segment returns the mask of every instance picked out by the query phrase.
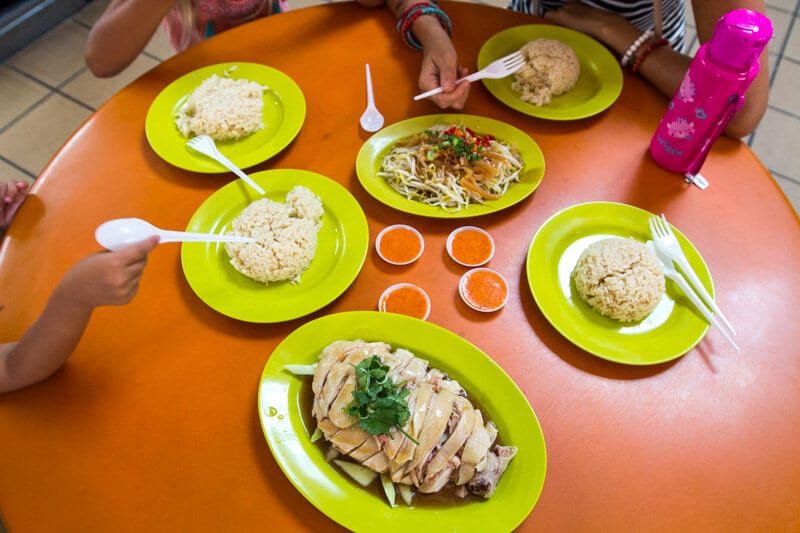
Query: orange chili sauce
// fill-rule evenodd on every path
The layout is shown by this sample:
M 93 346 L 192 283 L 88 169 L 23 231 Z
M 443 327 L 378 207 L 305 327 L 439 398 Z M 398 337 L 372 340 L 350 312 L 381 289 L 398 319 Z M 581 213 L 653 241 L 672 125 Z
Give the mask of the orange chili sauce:
M 383 257 L 389 261 L 397 263 L 407 263 L 415 259 L 421 251 L 422 245 L 418 236 L 412 231 L 403 227 L 390 230 L 384 233 L 381 238 L 380 245 L 380 252 Z
M 494 310 L 500 307 L 506 299 L 508 293 L 508 289 L 504 280 L 497 273 L 487 270 L 480 270 L 471 273 L 466 278 L 463 288 L 463 295 L 466 300 L 476 308 L 486 311 Z
M 455 234 L 451 242 L 451 251 L 454 257 L 460 262 L 469 265 L 477 265 L 485 263 L 489 258 L 492 251 L 492 245 L 490 240 L 484 233 L 471 229 L 465 229 Z
M 382 300 L 383 311 L 402 314 L 422 319 L 425 319 L 428 312 L 428 303 L 425 297 L 418 288 L 411 286 L 404 286 L 396 288 L 392 291 Z

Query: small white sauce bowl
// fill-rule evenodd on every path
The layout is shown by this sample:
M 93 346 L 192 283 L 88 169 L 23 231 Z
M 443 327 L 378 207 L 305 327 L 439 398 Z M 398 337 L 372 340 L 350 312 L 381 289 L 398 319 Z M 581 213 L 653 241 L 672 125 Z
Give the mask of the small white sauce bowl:
M 399 266 L 411 264 L 421 257 L 425 245 L 423 235 L 415 228 L 405 224 L 394 224 L 386 227 L 380 231 L 375 240 L 375 247 L 377 252 L 381 259 L 390 264 Z M 397 230 L 398 229 L 404 229 L 410 231 L 419 239 L 420 249 L 418 254 L 409 260 L 401 262 L 394 261 L 384 256 L 381 248 L 381 244 L 386 234 L 393 230 Z
M 495 253 L 495 242 L 491 235 L 485 230 L 479 227 L 473 226 L 463 226 L 458 228 L 457 228 L 450 233 L 446 241 L 446 250 L 451 259 L 462 266 L 471 267 L 477 267 L 488 263 L 493 257 Z M 488 239 L 491 248 L 488 256 L 485 260 L 475 263 L 466 263 L 456 257 L 452 248 L 455 237 L 463 231 L 474 231 L 483 235 Z
M 474 268 L 463 274 L 459 281 L 459 294 L 463 302 L 471 308 L 480 312 L 494 312 L 505 306 L 509 296 L 509 289 L 508 284 L 504 276 L 497 271 L 487 268 Z M 482 272 L 488 272 L 498 277 L 502 283 L 505 293 L 503 300 L 499 304 L 494 307 L 489 308 L 481 305 L 470 298 L 467 293 L 467 284 L 471 277 Z
M 405 288 L 410 288 L 414 290 L 424 298 L 425 304 L 425 311 L 424 316 L 420 318 L 425 321 L 429 316 L 431 308 L 430 298 L 424 289 L 414 284 L 408 283 L 398 283 L 387 288 L 381 295 L 378 301 L 378 310 L 382 312 L 397 312 L 395 311 L 387 311 L 386 306 L 387 299 L 394 291 Z M 419 318 L 421 317 L 414 316 L 414 318 Z M 409 317 L 414 315 L 405 315 Z

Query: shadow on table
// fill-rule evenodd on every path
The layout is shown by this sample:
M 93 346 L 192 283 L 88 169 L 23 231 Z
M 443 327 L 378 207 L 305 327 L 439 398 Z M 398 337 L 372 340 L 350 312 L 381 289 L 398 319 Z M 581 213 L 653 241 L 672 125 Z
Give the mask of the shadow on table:
M 527 316 L 538 317 L 538 320 L 530 320 L 529 324 L 539 339 L 555 354 L 570 365 L 587 373 L 606 378 L 627 380 L 648 378 L 658 374 L 672 367 L 681 358 L 656 365 L 623 365 L 597 357 L 573 344 L 559 333 L 549 322 L 542 313 L 531 294 L 527 293 L 522 300 L 522 304 Z M 520 273 L 520 286 L 527 286 L 528 282 L 526 273 L 524 269 Z

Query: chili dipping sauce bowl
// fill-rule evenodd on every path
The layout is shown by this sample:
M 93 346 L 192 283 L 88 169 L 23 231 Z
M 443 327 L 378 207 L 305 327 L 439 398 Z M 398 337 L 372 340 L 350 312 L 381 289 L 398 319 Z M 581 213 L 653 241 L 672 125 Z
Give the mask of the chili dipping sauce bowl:
M 398 283 L 387 288 L 382 294 L 379 299 L 378 306 L 378 311 L 402 314 L 414 317 L 423 320 L 427 320 L 431 309 L 430 299 L 426 292 L 419 286 L 409 283 Z
M 490 261 L 493 257 L 495 252 L 495 244 L 493 239 L 487 231 L 479 227 L 473 226 L 462 226 L 452 231 L 449 235 L 446 241 L 446 249 L 449 256 L 456 262 L 463 266 L 470 267 L 475 267 L 483 265 Z
M 459 294 L 464 303 L 473 309 L 482 312 L 493 312 L 502 308 L 507 302 L 509 295 L 509 289 L 506 280 L 500 273 L 488 268 L 473 268 L 461 276 L 459 283 Z
M 403 224 L 396 224 L 385 227 L 376 237 L 375 244 L 376 250 L 379 256 L 386 262 L 393 265 L 407 265 L 414 262 L 422 255 L 424 248 L 424 239 L 420 232 L 415 228 L 411 226 Z

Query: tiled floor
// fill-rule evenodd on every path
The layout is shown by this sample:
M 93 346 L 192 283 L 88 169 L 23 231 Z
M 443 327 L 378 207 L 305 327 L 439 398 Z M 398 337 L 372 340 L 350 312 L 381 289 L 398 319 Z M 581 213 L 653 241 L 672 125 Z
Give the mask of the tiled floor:
M 0 179 L 18 178 L 33 181 L 55 152 L 81 123 L 119 89 L 173 53 L 163 34 L 159 32 L 132 66 L 115 78 L 103 80 L 95 79 L 88 71 L 83 62 L 83 48 L 89 29 L 110 0 L 93 0 L 80 12 L 0 64 Z M 757 131 L 746 140 L 772 173 L 800 214 L 800 207 L 800 93 L 797 89 L 800 84 L 800 0 L 767 0 L 767 12 L 773 22 L 775 34 L 770 50 L 771 92 L 769 108 Z M 290 0 L 292 10 L 330 0 Z M 507 0 L 476 0 L 503 7 Z

